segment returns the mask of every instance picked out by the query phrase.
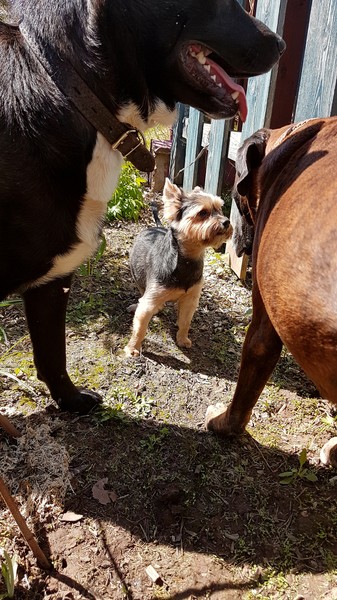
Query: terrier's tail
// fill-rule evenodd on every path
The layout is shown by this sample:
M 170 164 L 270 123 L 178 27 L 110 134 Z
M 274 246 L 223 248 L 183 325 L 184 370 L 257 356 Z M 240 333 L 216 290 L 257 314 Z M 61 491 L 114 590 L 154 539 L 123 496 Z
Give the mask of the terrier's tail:
M 157 227 L 162 227 L 162 224 L 160 218 L 159 219 L 158 205 L 157 201 L 154 199 L 153 199 L 150 204 L 153 217 Z

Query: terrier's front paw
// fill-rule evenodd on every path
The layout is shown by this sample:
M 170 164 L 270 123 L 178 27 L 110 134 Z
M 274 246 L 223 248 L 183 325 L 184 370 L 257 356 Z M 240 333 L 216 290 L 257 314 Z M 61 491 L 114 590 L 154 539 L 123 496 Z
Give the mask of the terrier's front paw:
M 179 336 L 179 334 L 178 333 L 176 337 L 177 345 L 180 347 L 187 348 L 191 348 L 192 344 L 192 341 L 186 336 Z
M 231 436 L 243 433 L 245 425 L 235 417 L 231 416 L 229 409 L 226 409 L 224 404 L 218 403 L 219 404 L 209 406 L 206 411 L 205 422 L 206 428 L 213 431 L 218 434 L 224 436 Z
M 125 352 L 126 357 L 137 357 L 140 355 L 140 351 L 137 349 L 131 346 L 127 345 L 124 349 L 124 354 Z

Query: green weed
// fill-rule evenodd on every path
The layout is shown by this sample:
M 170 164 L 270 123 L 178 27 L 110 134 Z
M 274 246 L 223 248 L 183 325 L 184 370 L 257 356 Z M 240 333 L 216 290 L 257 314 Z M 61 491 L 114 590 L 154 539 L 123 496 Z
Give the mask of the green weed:
M 309 481 L 313 482 L 317 481 L 317 476 L 311 470 L 304 466 L 307 460 L 307 451 L 304 447 L 299 456 L 299 468 L 294 468 L 289 471 L 283 472 L 279 474 L 280 479 L 281 479 L 280 483 L 285 485 L 293 483 L 297 478 L 305 479 Z
M 94 420 L 98 423 L 104 423 L 113 420 L 124 422 L 128 422 L 128 417 L 125 412 L 125 405 L 123 401 L 116 390 L 114 394 L 113 398 L 105 400 L 100 407 L 100 408 L 95 411 Z
M 137 417 L 141 418 L 145 418 L 151 415 L 153 407 L 154 407 L 155 401 L 153 398 L 146 398 L 142 396 L 137 396 L 133 401 L 133 406 L 134 410 L 133 412 L 135 413 Z
M 333 427 L 335 427 L 337 423 L 337 415 L 335 416 L 327 415 L 321 419 L 323 424 L 328 428 Z
M 3 579 L 5 583 L 7 592 L 0 594 L 0 600 L 7 598 L 14 598 L 14 589 L 17 571 L 17 563 L 15 557 L 10 557 L 8 553 L 4 549 L 4 561 L 1 567 L 1 571 Z
M 140 446 L 144 449 L 151 452 L 155 450 L 159 446 L 160 446 L 165 438 L 170 434 L 170 430 L 166 427 L 163 427 L 156 433 L 150 435 L 144 440 L 140 441 Z

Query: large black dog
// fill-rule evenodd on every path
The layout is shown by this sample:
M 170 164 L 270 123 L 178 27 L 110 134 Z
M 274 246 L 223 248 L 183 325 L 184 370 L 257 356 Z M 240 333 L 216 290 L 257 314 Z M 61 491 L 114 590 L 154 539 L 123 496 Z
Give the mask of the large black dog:
M 247 109 L 243 90 L 230 77 L 247 77 L 266 72 L 279 58 L 285 47 L 284 42 L 261 23 L 244 12 L 236 0 L 79 0 L 11 0 L 8 24 L 0 24 L 0 299 L 15 291 L 22 294 L 39 378 L 46 383 L 54 399 L 62 409 L 85 412 L 99 401 L 98 395 L 90 391 L 76 389 L 67 374 L 65 351 L 65 315 L 72 274 L 82 261 L 95 250 L 106 205 L 116 185 L 123 154 L 142 170 L 152 170 L 154 161 L 144 146 L 139 132 L 158 122 L 169 125 L 174 121 L 176 101 L 189 104 L 216 118 L 232 118 L 239 110 L 244 120 Z

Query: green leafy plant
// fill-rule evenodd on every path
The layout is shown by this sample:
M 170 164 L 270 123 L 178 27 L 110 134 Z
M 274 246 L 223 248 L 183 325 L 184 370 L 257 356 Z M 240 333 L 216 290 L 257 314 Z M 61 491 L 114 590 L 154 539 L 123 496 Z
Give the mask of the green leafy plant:
M 170 434 L 170 430 L 166 427 L 162 427 L 158 432 L 159 433 L 154 433 L 150 435 L 144 440 L 141 441 L 140 444 L 141 447 L 148 451 L 154 451 L 158 446 L 162 444 L 165 438 Z
M 128 422 L 128 418 L 125 412 L 124 413 L 125 407 L 122 402 L 118 402 L 113 406 L 105 404 L 100 409 L 95 412 L 95 421 L 98 423 L 103 423 L 108 421 L 113 420 L 124 422 Z
M 326 415 L 326 416 L 322 418 L 322 422 L 325 426 L 329 427 L 333 427 L 336 425 L 337 421 L 337 414 L 336 416 Z
M 117 388 L 110 391 L 110 397 L 105 399 L 95 413 L 95 421 L 98 423 L 103 423 L 111 420 L 115 420 L 124 422 L 128 422 L 129 418 L 125 411 L 126 407 L 125 402 L 129 400 L 133 400 L 133 395 L 127 390 L 121 388 L 117 389 Z
M 141 211 L 144 206 L 143 191 L 142 186 L 145 180 L 137 169 L 130 162 L 125 162 L 122 167 L 118 186 L 114 194 L 108 204 L 107 213 L 107 219 L 110 221 L 118 219 L 124 219 L 137 221 Z
M 301 452 L 298 458 L 299 460 L 299 468 L 294 468 L 289 471 L 283 472 L 279 474 L 280 479 L 281 479 L 280 483 L 285 485 L 293 483 L 297 478 L 305 479 L 309 481 L 313 482 L 317 481 L 317 477 L 313 471 L 308 468 L 304 466 L 307 460 L 307 450 L 304 448 Z
M 15 557 L 10 557 L 8 553 L 4 549 L 4 561 L 1 567 L 2 576 L 6 586 L 7 592 L 0 594 L 0 600 L 7 598 L 14 598 L 14 589 L 17 571 L 17 563 Z
M 150 398 L 146 398 L 142 396 L 139 396 L 134 399 L 133 403 L 134 407 L 134 411 L 136 415 L 137 416 L 141 418 L 145 418 L 151 415 L 152 410 L 155 403 L 154 399 Z

